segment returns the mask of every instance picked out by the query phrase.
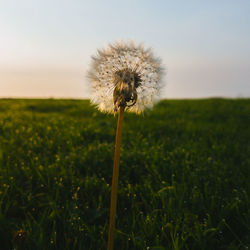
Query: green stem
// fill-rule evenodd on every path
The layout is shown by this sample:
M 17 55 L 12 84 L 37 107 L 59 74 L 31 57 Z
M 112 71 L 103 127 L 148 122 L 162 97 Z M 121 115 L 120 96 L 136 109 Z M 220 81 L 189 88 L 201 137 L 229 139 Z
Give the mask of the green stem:
M 118 115 L 118 119 L 116 137 L 116 141 L 114 159 L 113 169 L 112 186 L 111 194 L 110 213 L 109 233 L 108 236 L 108 245 L 107 250 L 113 250 L 114 242 L 115 221 L 116 212 L 117 200 L 118 185 L 119 169 L 120 148 L 122 135 L 122 123 L 123 119 L 124 107 L 120 107 Z

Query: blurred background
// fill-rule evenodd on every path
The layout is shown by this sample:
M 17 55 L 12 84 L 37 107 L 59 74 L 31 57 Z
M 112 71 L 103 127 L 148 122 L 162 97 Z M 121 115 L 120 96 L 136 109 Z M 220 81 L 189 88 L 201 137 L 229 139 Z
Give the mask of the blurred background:
M 107 0 L 103 1 L 91 0 L 76 0 L 72 1 L 58 0 L 51 1 L 25 0 L 0 0 L 0 97 L 57 98 L 89 98 L 91 93 L 86 76 L 90 61 L 90 57 L 96 53 L 97 48 L 105 47 L 108 43 L 121 40 L 133 40 L 138 43 L 143 42 L 146 47 L 151 47 L 156 55 L 161 58 L 167 73 L 165 78 L 166 86 L 162 94 L 162 98 L 192 98 L 215 97 L 250 97 L 250 1 L 244 0 L 236 0 L 204 1 L 192 0 L 188 1 L 144 0 L 133 1 Z

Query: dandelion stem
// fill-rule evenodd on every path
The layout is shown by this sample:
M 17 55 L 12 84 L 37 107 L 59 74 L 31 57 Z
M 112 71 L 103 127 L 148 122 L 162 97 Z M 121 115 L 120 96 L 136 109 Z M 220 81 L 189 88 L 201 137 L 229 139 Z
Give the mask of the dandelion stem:
M 116 141 L 114 159 L 113 169 L 112 186 L 111 194 L 110 213 L 109 233 L 108 236 L 108 245 L 107 250 L 113 250 L 114 242 L 115 221 L 116 212 L 117 200 L 118 185 L 119 167 L 120 149 L 122 134 L 122 123 L 123 119 L 124 107 L 120 107 L 119 110 L 118 115 L 118 119 L 116 137 Z

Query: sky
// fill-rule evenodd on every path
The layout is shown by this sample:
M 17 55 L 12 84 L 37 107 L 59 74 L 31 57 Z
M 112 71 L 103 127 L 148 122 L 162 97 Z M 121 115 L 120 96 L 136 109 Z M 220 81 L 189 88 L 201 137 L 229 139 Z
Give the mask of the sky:
M 172 1 L 166 0 L 67 0 L 7 0 L 0 0 L 0 97 L 75 98 L 89 98 L 91 94 L 90 84 L 86 77 L 86 72 L 90 66 L 91 56 L 96 54 L 97 48 L 102 48 L 113 42 L 123 40 L 131 40 L 153 49 L 154 54 L 162 59 L 166 74 L 163 80 L 166 85 L 162 94 L 162 98 L 192 98 L 215 97 L 250 97 L 250 0 L 213 0 L 209 1 L 195 0 Z

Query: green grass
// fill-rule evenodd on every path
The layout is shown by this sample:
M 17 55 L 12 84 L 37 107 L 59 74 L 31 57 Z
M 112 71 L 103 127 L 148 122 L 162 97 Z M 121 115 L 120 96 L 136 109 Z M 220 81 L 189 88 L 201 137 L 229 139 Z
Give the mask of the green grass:
M 143 115 L 125 114 L 122 147 L 121 151 L 117 217 L 116 222 L 116 249 L 149 249 L 153 250 L 174 249 L 246 249 L 250 248 L 250 175 L 250 99 L 205 99 L 203 100 L 171 100 L 161 101 L 152 111 L 148 111 Z M 116 124 L 117 117 L 100 113 L 85 100 L 2 100 L 0 102 L 0 237 L 1 249 L 45 250 L 50 249 L 106 249 L 112 172 Z

